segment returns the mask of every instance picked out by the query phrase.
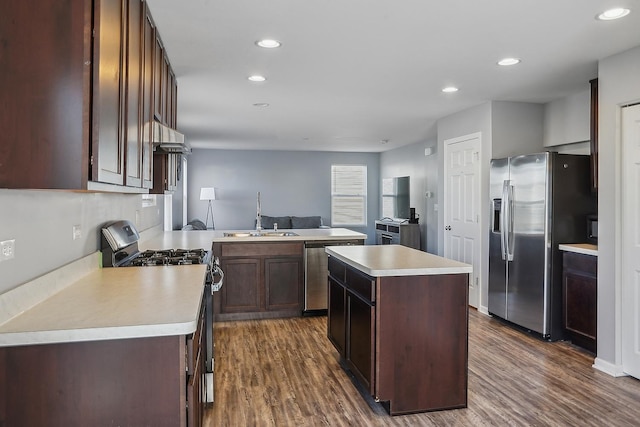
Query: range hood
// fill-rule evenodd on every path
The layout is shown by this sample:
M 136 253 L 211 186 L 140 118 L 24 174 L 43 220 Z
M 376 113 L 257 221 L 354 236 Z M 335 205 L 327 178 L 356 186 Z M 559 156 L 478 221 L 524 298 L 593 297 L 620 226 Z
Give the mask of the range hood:
M 185 139 L 183 134 L 157 121 L 153 121 L 153 143 L 154 147 L 157 152 L 191 154 L 191 148 L 189 144 Z

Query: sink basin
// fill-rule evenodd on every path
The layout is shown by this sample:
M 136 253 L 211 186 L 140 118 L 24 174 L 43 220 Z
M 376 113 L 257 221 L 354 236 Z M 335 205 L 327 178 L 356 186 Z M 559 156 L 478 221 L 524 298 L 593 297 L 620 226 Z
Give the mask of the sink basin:
M 281 231 L 260 231 L 262 232 L 254 231 L 243 231 L 241 232 L 225 232 L 224 235 L 226 237 L 278 237 L 295 236 L 299 235 L 293 232 Z
M 261 236 L 298 236 L 298 234 L 293 232 L 272 231 L 271 231 L 264 231 L 258 234 Z

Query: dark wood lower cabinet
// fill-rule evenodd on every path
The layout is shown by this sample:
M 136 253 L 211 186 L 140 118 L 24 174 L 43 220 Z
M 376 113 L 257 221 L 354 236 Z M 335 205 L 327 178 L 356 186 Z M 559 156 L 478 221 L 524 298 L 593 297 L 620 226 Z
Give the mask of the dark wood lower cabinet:
M 328 337 L 336 349 L 339 353 L 341 357 L 345 358 L 346 342 L 346 324 L 347 320 L 346 299 L 346 287 L 331 277 L 329 277 L 328 306 Z
M 346 366 L 369 393 L 383 404 L 391 415 L 467 407 L 468 301 L 468 274 L 412 276 L 370 277 L 330 255 L 329 267 L 328 337 L 338 351 Z
M 372 302 L 364 300 L 356 294 L 349 292 L 347 296 L 347 335 L 349 339 L 346 350 L 345 358 L 353 373 L 370 393 L 374 393 L 373 384 L 374 375 L 373 371 L 375 350 L 374 345 L 375 339 L 374 335 L 375 329 L 375 307 Z
M 204 352 L 200 350 L 203 333 L 200 328 L 193 335 L 169 336 L 98 341 L 5 347 L 0 348 L 0 426 L 48 427 L 87 426 L 200 426 L 202 422 L 202 379 Z
M 303 280 L 304 275 L 303 256 L 303 242 L 256 242 L 244 243 L 240 242 L 226 243 L 215 242 L 213 246 L 213 252 L 220 260 L 220 266 L 225 273 L 224 284 L 218 297 L 214 298 L 214 317 L 216 321 L 282 317 L 301 316 L 304 301 Z
M 597 256 L 568 252 L 563 253 L 563 280 L 564 302 L 564 321 L 566 336 L 575 344 L 593 353 L 597 352 Z

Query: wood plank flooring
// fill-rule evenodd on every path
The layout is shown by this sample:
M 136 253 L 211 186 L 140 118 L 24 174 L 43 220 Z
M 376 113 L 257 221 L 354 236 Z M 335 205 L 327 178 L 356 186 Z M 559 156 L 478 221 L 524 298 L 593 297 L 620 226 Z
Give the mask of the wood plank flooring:
M 340 364 L 338 355 L 326 337 L 326 317 L 317 317 L 216 323 L 215 404 L 205 412 L 205 426 L 430 426 L 625 426 L 640 425 L 640 381 L 629 377 L 615 378 L 591 368 L 593 356 L 565 342 L 546 343 L 470 309 L 469 327 L 469 371 L 468 408 L 392 417 L 370 398 L 361 394 Z

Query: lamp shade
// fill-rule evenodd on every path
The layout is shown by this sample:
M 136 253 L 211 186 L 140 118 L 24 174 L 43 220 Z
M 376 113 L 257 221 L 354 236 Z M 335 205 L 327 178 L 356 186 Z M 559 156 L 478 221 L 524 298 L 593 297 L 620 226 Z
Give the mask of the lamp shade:
M 216 199 L 215 188 L 213 187 L 202 187 L 200 193 L 200 200 L 214 200 Z

